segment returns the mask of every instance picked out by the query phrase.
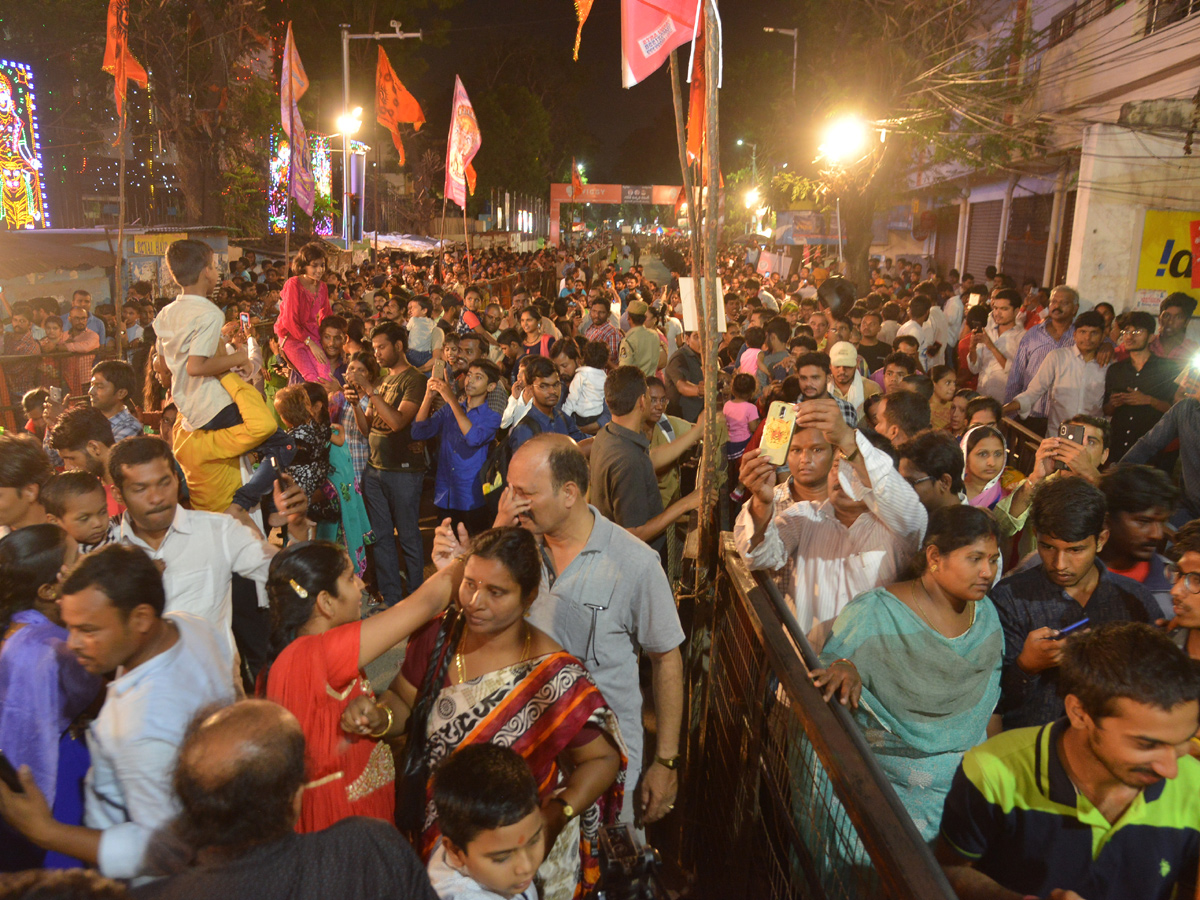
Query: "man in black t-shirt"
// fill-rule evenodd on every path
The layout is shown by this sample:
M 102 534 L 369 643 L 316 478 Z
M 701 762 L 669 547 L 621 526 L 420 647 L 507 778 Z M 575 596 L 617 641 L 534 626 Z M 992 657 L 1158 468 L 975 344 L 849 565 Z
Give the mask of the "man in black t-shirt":
M 181 746 L 173 785 L 182 809 L 173 829 L 161 831 L 147 852 L 158 871 L 176 874 L 133 891 L 137 900 L 188 900 L 202 896 L 226 900 L 325 900 L 330 897 L 430 900 L 438 898 L 415 852 L 389 822 L 352 816 L 316 833 L 298 834 L 293 830 L 305 781 L 305 740 L 298 720 L 287 709 L 266 700 L 244 700 L 213 713 L 201 712 Z M 185 869 L 180 862 L 194 856 Z
M 882 324 L 882 316 L 878 310 L 864 312 L 859 324 L 860 338 L 857 348 L 859 354 L 868 365 L 869 373 L 873 373 L 882 367 L 886 359 L 892 352 L 892 345 L 878 338 Z

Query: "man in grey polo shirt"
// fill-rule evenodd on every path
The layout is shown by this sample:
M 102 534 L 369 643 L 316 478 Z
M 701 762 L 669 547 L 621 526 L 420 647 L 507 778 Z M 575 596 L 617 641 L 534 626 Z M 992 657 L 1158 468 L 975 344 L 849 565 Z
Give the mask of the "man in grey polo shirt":
M 613 419 L 596 434 L 589 459 L 590 473 L 590 500 L 602 515 L 628 530 L 633 536 L 646 542 L 658 553 L 666 543 L 666 529 L 698 504 L 700 491 L 695 491 L 664 509 L 659 491 L 655 467 L 649 452 L 650 440 L 643 434 L 641 427 L 649 400 L 646 376 L 635 365 L 622 365 L 608 375 L 605 385 L 605 400 Z
M 678 786 L 678 748 L 682 721 L 683 677 L 679 646 L 684 638 L 671 590 L 656 553 L 587 503 L 588 462 L 569 437 L 547 432 L 529 439 L 513 456 L 508 471 L 509 486 L 501 498 L 496 524 L 523 526 L 542 540 L 543 585 L 527 619 L 550 635 L 584 664 L 617 717 L 628 753 L 625 800 L 621 821 L 634 821 L 635 805 L 642 823 L 653 823 L 672 809 Z M 651 661 L 657 741 L 652 764 L 643 768 L 642 697 L 638 677 L 638 651 L 644 649 Z M 433 559 L 439 567 L 464 551 L 465 532 L 455 537 L 446 521 L 436 530 Z

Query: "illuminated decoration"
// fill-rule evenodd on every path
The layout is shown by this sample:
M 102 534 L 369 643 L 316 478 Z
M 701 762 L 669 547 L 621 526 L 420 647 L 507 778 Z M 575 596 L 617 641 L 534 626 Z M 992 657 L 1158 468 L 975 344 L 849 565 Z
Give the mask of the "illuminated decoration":
M 283 234 L 286 228 L 288 171 L 290 160 L 290 146 L 281 126 L 273 126 L 271 133 L 271 150 L 269 168 L 268 221 L 270 234 Z M 312 167 L 315 183 L 315 201 L 313 223 L 313 235 L 333 235 L 332 208 L 332 156 L 329 136 L 310 132 L 308 136 L 312 155 Z
M 37 120 L 37 107 L 32 68 L 25 64 L 0 59 L 0 230 L 19 230 L 50 227 L 42 176 L 43 168 Z

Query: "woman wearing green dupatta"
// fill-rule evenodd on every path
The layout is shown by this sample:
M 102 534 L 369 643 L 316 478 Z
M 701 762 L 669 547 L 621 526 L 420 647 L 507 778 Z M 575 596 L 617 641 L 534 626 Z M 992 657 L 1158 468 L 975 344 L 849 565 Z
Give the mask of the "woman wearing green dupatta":
M 944 800 L 964 752 L 986 739 L 1000 692 L 1000 673 L 1004 642 L 998 615 L 986 595 L 995 577 L 999 558 L 997 525 L 987 511 L 967 505 L 940 509 L 932 515 L 922 549 L 913 564 L 917 578 L 859 594 L 839 615 L 820 657 L 824 668 L 813 672 L 815 682 L 828 699 L 835 695 L 849 707 L 887 776 L 924 838 L 931 841 L 938 833 Z

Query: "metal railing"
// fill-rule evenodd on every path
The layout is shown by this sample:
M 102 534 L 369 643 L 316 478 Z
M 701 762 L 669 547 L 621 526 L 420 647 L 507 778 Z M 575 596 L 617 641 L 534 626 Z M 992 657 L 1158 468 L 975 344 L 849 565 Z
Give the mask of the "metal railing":
M 1000 429 L 1005 439 L 1009 452 L 1007 465 L 1018 470 L 1028 476 L 1033 470 L 1037 451 L 1043 438 L 1012 419 L 1006 417 L 1001 420 Z
M 895 900 L 954 900 L 951 888 L 848 713 L 841 705 L 825 703 L 807 673 L 818 664 L 815 655 L 774 585 L 750 572 L 725 533 L 711 625 L 711 654 L 703 688 L 694 694 L 692 721 L 701 723 L 692 737 L 688 767 L 688 826 L 684 830 L 684 865 L 695 874 L 692 897 L 832 900 L 886 897 Z
M 27 422 L 20 402 L 24 393 L 35 388 L 58 388 L 64 400 L 70 399 L 79 402 L 86 399 L 93 364 L 115 356 L 110 348 L 99 348 L 95 351 L 81 352 L 58 351 L 39 355 L 9 356 L 0 355 L 0 426 L 9 431 L 22 429 Z

